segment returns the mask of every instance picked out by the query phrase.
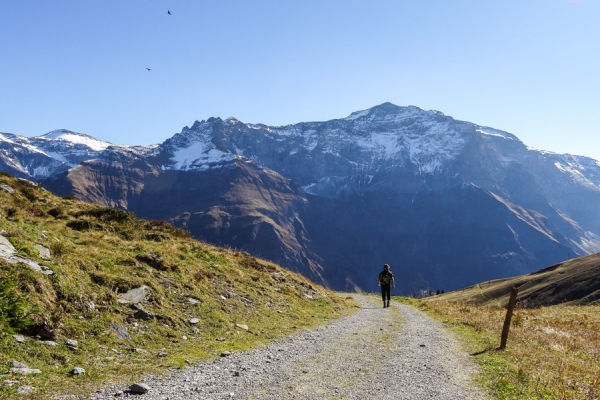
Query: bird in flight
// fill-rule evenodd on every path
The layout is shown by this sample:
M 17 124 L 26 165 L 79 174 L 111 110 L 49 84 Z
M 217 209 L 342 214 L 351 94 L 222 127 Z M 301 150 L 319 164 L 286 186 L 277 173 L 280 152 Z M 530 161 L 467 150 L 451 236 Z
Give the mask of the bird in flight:
M 168 9 L 167 13 L 168 11 L 168 15 L 172 15 L 170 11 Z
M 147 70 L 150 71 L 151 71 L 151 69 L 146 67 Z

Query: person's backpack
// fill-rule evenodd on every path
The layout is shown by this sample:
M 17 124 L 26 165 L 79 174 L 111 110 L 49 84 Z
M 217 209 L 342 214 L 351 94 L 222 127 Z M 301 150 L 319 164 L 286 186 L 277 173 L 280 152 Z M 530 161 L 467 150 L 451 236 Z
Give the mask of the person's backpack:
M 383 271 L 380 276 L 380 281 L 382 285 L 389 285 L 391 282 L 391 273 L 384 271 Z

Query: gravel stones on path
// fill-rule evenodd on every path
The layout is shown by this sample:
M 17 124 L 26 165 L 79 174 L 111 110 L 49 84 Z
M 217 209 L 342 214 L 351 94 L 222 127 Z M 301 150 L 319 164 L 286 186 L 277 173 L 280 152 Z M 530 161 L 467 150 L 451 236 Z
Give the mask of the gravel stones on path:
M 235 352 L 229 356 L 200 363 L 185 369 L 172 371 L 171 375 L 163 379 L 148 377 L 140 382 L 149 386 L 148 392 L 138 397 L 149 400 L 206 399 L 371 399 L 482 399 L 486 398 L 485 393 L 471 384 L 470 375 L 476 371 L 475 365 L 459 351 L 457 345 L 438 323 L 412 308 L 394 303 L 388 308 L 379 308 L 369 297 L 354 295 L 362 304 L 362 308 L 355 313 L 318 328 L 301 332 L 295 336 L 274 342 L 262 348 L 247 352 Z M 90 397 L 96 400 L 113 399 L 115 393 L 134 394 L 122 388 L 110 387 Z

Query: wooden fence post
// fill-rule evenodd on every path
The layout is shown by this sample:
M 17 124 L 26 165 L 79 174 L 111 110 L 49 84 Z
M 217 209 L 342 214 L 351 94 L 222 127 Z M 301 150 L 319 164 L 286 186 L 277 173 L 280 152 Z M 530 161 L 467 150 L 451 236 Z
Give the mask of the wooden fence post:
M 501 336 L 500 351 L 505 349 L 510 327 L 513 312 L 517 297 L 518 292 L 518 288 L 513 287 L 511 291 L 510 297 L 507 308 L 507 311 Z

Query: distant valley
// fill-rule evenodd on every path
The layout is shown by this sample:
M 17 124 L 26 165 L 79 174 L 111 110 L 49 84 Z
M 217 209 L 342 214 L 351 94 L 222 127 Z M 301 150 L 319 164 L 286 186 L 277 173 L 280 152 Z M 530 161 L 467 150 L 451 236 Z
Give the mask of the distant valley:
M 441 113 L 386 103 L 341 119 L 277 127 L 244 123 L 233 118 L 198 121 L 160 144 L 152 146 L 116 146 L 79 133 L 61 130 L 33 138 L 0 133 L 0 170 L 37 182 L 58 195 L 73 195 L 82 200 L 133 211 L 141 218 L 167 220 L 209 243 L 234 248 L 270 260 L 337 290 L 375 290 L 377 273 L 385 262 L 391 265 L 401 293 L 410 294 L 425 289 L 448 291 L 488 280 L 529 273 L 568 258 L 600 252 L 600 162 L 583 156 L 561 155 L 529 148 L 512 134 L 452 118 Z

